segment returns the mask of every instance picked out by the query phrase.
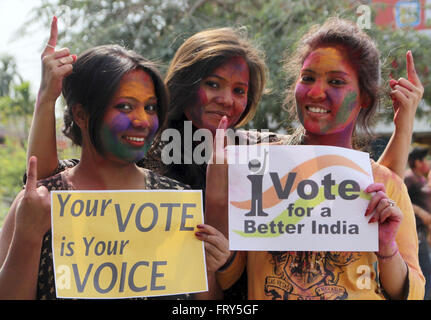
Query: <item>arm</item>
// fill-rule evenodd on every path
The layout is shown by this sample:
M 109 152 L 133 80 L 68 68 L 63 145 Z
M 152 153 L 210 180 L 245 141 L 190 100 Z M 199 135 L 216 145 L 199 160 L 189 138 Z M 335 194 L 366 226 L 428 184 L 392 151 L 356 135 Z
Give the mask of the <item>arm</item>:
M 403 216 L 399 208 L 391 204 L 388 197 L 385 192 L 385 188 L 383 184 L 377 183 L 373 183 L 364 191 L 370 193 L 375 192 L 367 208 L 366 216 L 371 214 L 375 209 L 375 214 L 370 218 L 369 223 L 379 222 L 379 250 L 376 254 L 378 261 L 380 276 L 380 281 L 387 294 L 393 299 L 402 299 L 405 291 L 405 287 L 407 280 L 407 267 L 403 259 L 400 254 L 395 238 L 402 220 Z
M 387 294 L 393 299 L 423 299 L 425 280 L 419 265 L 418 252 L 418 240 L 416 230 L 415 219 L 409 196 L 405 185 L 399 177 L 394 177 L 390 172 L 386 172 L 372 169 L 376 181 L 386 183 L 375 183 L 369 186 L 366 190 L 368 192 L 376 192 L 369 204 L 366 214 L 370 215 L 374 207 L 376 213 L 373 217 L 371 222 L 378 222 L 379 226 L 379 250 L 376 254 L 378 263 L 380 283 Z M 388 199 L 394 199 L 395 203 L 392 207 Z
M 431 226 L 431 214 L 427 211 L 420 207 L 414 204 L 412 204 L 413 210 L 414 210 L 414 214 L 421 219 L 423 223 L 429 227 Z
M 0 239 L 0 299 L 35 299 L 39 264 L 42 242 L 44 235 L 50 228 L 50 195 L 48 191 L 45 187 L 36 188 L 36 169 L 37 163 L 36 158 L 32 157 L 29 161 L 28 168 L 29 168 L 28 179 L 25 190 L 20 193 L 12 204 L 11 208 L 1 232 Z
M 37 98 L 28 140 L 27 160 L 33 155 L 37 156 L 39 160 L 38 173 L 38 177 L 43 178 L 50 176 L 58 166 L 58 162 L 56 142 L 55 119 L 55 104 L 57 99 L 61 93 L 63 78 L 73 71 L 72 63 L 76 60 L 76 56 L 70 54 L 67 47 L 56 52 L 54 48 L 57 42 L 57 20 L 55 16 L 52 20 L 50 38 L 46 47 L 42 54 L 42 76 L 41 83 Z
M 421 100 L 423 95 L 424 89 L 415 70 L 413 57 L 411 51 L 408 51 L 406 56 L 407 76 L 408 80 L 402 77 L 397 81 L 391 79 L 390 83 L 391 91 L 390 95 L 393 101 L 395 129 L 389 141 L 387 146 L 378 161 L 381 164 L 387 167 L 393 171 L 399 176 L 403 178 L 407 162 L 407 156 L 409 152 L 413 130 L 413 125 L 417 107 Z

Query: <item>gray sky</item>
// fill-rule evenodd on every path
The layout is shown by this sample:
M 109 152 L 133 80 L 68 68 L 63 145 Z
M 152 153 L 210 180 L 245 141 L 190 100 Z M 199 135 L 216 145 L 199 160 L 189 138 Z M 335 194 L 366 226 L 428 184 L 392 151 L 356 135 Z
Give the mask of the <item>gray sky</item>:
M 16 32 L 30 16 L 29 14 L 32 9 L 40 4 L 41 0 L 0 0 L 0 54 L 8 53 L 15 57 L 18 67 L 18 71 L 24 79 L 31 82 L 32 90 L 36 94 L 40 80 L 40 58 L 41 48 L 48 38 L 49 29 L 47 25 L 43 27 L 39 26 L 36 30 L 31 30 L 30 35 L 16 39 Z

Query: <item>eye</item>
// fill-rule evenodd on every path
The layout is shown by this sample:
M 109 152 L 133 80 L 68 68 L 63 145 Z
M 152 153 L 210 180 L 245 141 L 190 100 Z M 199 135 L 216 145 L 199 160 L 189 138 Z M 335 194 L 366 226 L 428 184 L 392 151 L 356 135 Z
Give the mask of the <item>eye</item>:
M 329 84 L 337 86 L 340 86 L 346 84 L 346 82 L 344 80 L 340 79 L 333 79 L 329 81 Z
M 133 109 L 132 105 L 125 103 L 121 103 L 117 104 L 114 108 L 115 108 L 121 111 L 122 112 L 127 113 L 132 111 Z
M 238 88 L 234 88 L 234 91 L 236 94 L 243 95 L 246 93 L 246 89 L 242 87 L 236 87 Z
M 312 76 L 308 75 L 302 75 L 301 78 L 301 82 L 304 83 L 310 83 L 314 81 L 314 78 Z
M 215 89 L 219 88 L 219 84 L 216 82 L 211 80 L 207 80 L 206 82 L 205 80 L 205 85 L 211 88 Z
M 144 107 L 147 112 L 152 113 L 157 111 L 157 105 L 155 104 L 149 104 Z

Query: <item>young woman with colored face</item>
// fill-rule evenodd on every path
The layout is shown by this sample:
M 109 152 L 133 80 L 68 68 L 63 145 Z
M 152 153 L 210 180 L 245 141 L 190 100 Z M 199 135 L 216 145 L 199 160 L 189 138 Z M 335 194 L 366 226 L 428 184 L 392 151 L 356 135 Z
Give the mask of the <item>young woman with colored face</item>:
M 171 179 L 135 165 L 145 155 L 153 139 L 160 131 L 160 126 L 165 122 L 168 103 L 168 96 L 164 83 L 153 65 L 141 56 L 116 45 L 107 45 L 89 49 L 76 59 L 72 57 L 67 61 L 74 62 L 73 71 L 68 74 L 63 81 L 62 92 L 67 104 L 65 112 L 65 133 L 73 142 L 81 147 L 81 158 L 77 165 L 51 177 L 37 182 L 37 158 L 32 156 L 29 161 L 27 182 L 24 190 L 16 198 L 6 219 L 0 235 L 0 297 L 6 299 L 12 298 L 23 299 L 56 299 L 55 291 L 51 243 L 50 197 L 49 190 L 116 190 L 139 189 L 182 189 L 190 187 Z M 198 225 L 199 234 L 198 238 L 204 241 L 207 248 L 207 267 L 210 272 L 219 268 L 224 261 L 218 258 L 228 254 L 226 239 L 213 228 L 207 225 Z M 48 81 L 45 90 L 52 93 L 55 89 L 54 82 Z M 53 69 L 43 67 L 45 76 L 53 77 Z M 58 60 L 57 70 L 64 65 Z
M 403 181 L 388 169 L 372 161 L 374 182 L 364 190 L 373 195 L 366 211 L 357 213 L 370 218 L 368 223 L 379 223 L 379 252 L 237 252 L 226 267 L 218 273 L 218 279 L 223 289 L 233 284 L 246 264 L 248 277 L 248 298 L 256 299 L 423 299 L 424 279 L 418 263 L 418 247 L 413 210 Z M 302 38 L 297 52 L 291 61 L 298 72 L 298 78 L 291 91 L 294 109 L 301 125 L 291 142 L 307 145 L 323 145 L 353 148 L 353 137 L 356 126 L 368 127 L 368 122 L 378 104 L 379 98 L 378 93 L 380 78 L 379 53 L 372 40 L 354 24 L 344 20 L 334 18 L 311 30 Z M 410 51 L 407 55 L 408 74 L 411 81 L 399 80 L 394 87 L 394 100 L 403 102 L 422 95 L 423 90 L 414 70 L 412 57 Z M 366 286 L 361 278 L 364 269 L 368 270 Z

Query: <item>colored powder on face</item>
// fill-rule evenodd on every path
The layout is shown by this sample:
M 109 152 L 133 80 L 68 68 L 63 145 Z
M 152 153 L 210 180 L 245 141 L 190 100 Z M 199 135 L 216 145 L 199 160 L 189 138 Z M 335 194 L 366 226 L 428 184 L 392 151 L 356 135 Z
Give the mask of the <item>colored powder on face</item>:
M 327 124 L 323 129 L 322 127 L 322 132 L 324 133 L 328 131 L 334 127 L 346 123 L 351 115 L 351 113 L 355 107 L 357 102 L 357 93 L 355 92 L 349 92 L 344 99 L 341 106 L 340 107 L 337 111 L 337 114 L 335 118 L 335 124 L 333 123 L 327 123 Z
M 157 129 L 158 125 L 153 128 L 154 132 L 149 134 L 145 143 L 142 147 L 138 148 L 130 145 L 121 139 L 120 133 L 132 127 L 131 121 L 127 115 L 123 114 L 118 114 L 110 124 L 104 123 L 103 122 L 101 130 L 101 136 L 102 146 L 104 151 L 112 154 L 120 159 L 124 160 L 128 162 L 135 162 L 143 158 L 146 153 L 151 145 L 152 138 L 154 137 L 154 133 Z
M 342 124 L 344 124 L 349 118 L 357 103 L 357 93 L 355 92 L 349 92 L 343 101 L 342 105 L 340 108 L 337 113 L 336 119 L 336 123 L 337 125 Z

